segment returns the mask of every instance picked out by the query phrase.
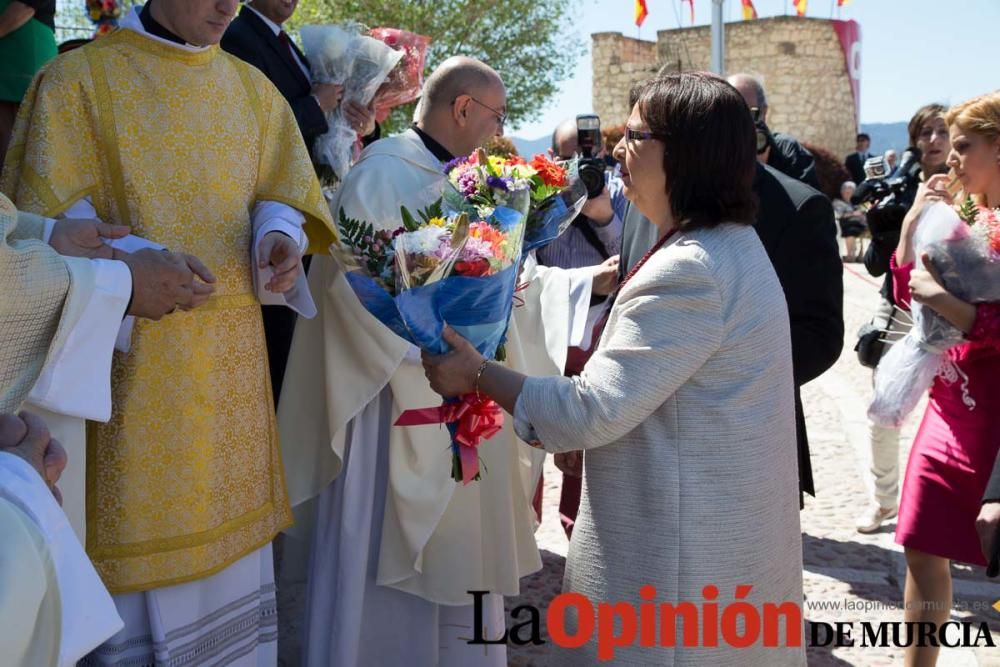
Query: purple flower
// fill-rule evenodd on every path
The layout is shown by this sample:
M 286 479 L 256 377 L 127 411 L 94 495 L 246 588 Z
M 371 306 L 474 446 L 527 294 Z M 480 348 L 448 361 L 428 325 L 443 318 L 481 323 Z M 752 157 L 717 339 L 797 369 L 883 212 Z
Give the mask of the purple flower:
M 447 175 L 455 168 L 466 163 L 468 157 L 456 157 L 445 164 L 444 169 L 444 173 Z
M 491 176 L 487 176 L 487 185 L 491 188 L 504 191 L 508 191 L 512 182 L 511 179 L 505 177 Z
M 463 195 L 468 197 L 476 193 L 479 183 L 477 175 L 475 171 L 470 169 L 458 177 L 458 186 Z
M 489 260 L 492 256 L 492 248 L 489 242 L 479 238 L 470 236 L 466 241 L 463 247 L 460 258 L 465 261 L 475 261 L 481 259 Z

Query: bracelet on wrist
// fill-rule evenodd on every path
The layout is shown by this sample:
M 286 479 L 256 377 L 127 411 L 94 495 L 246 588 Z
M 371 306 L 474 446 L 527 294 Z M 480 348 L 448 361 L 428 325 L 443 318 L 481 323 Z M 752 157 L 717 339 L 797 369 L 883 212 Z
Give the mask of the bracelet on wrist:
M 481 379 L 487 368 L 490 363 L 488 359 L 484 359 L 479 366 L 477 370 L 476 376 L 474 382 L 474 388 L 477 400 L 480 400 L 480 383 Z

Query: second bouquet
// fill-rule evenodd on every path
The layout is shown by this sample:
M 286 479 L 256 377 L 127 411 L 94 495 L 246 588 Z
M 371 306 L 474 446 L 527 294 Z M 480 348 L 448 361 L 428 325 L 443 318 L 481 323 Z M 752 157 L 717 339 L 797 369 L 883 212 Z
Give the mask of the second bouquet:
M 505 335 L 511 313 L 531 197 L 531 185 L 527 179 L 512 177 L 488 184 L 485 176 L 475 194 L 475 215 L 469 215 L 469 206 L 452 206 L 444 199 L 421 211 L 411 213 L 403 208 L 397 226 L 350 219 L 340 213 L 341 246 L 334 249 L 348 282 L 366 309 L 396 334 L 420 348 L 437 355 L 448 350 L 441 334 L 446 323 L 466 338 L 486 357 L 494 357 Z M 480 478 L 477 446 L 500 431 L 504 413 L 494 401 L 472 394 L 449 400 L 440 406 L 404 412 L 396 425 L 446 424 L 452 438 L 452 478 L 465 484 Z

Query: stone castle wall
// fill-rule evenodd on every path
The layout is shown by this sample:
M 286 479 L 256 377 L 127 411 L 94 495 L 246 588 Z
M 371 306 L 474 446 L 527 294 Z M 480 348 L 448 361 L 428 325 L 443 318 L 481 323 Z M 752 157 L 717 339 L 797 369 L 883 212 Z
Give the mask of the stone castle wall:
M 767 94 L 769 110 L 768 124 L 773 130 L 789 133 L 801 140 L 829 149 L 838 155 L 846 155 L 854 149 L 858 121 L 843 52 L 832 23 L 827 20 L 792 17 L 775 17 L 726 24 L 726 73 L 750 72 L 762 78 Z M 593 106 L 605 126 L 623 123 L 628 117 L 628 92 L 633 83 L 652 77 L 663 67 L 673 71 L 708 70 L 711 64 L 710 27 L 704 26 L 658 31 L 656 43 L 625 37 L 618 33 L 597 33 L 592 36 Z

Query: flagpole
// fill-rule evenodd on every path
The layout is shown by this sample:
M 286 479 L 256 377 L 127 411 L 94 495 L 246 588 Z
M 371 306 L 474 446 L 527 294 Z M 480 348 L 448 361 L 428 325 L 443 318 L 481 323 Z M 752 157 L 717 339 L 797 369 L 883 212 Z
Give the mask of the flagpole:
M 724 11 L 724 0 L 713 0 L 711 32 L 712 71 L 717 74 L 721 75 L 725 75 L 725 48 Z

